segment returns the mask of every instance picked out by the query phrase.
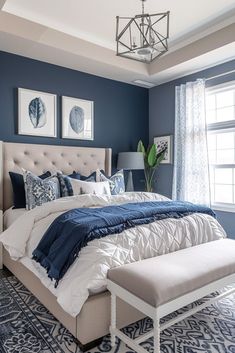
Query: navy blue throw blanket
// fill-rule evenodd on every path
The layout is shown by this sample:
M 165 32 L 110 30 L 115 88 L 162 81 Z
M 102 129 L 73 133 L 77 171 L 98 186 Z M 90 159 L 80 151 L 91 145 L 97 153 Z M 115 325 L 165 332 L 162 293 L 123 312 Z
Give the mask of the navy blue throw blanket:
M 86 246 L 89 241 L 124 231 L 126 229 L 164 219 L 169 218 L 180 218 L 195 213 L 203 213 L 215 217 L 214 212 L 209 208 L 195 205 L 188 202 L 166 201 L 155 201 L 153 202 L 130 203 L 116 206 L 108 206 L 101 208 L 79 208 L 73 209 L 61 215 L 54 220 L 33 252 L 33 259 L 40 263 L 47 271 L 50 278 L 56 280 L 56 285 L 76 259 L 81 249 Z

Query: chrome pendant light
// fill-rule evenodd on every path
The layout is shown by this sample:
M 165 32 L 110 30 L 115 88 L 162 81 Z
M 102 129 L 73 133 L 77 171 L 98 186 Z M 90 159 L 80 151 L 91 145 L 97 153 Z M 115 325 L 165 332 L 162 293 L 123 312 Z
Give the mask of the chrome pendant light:
M 168 51 L 169 25 L 169 11 L 150 15 L 144 12 L 144 2 L 147 0 L 141 0 L 142 4 L 142 14 L 132 17 L 121 17 L 117 16 L 116 33 L 117 51 L 117 55 L 142 62 L 149 63 L 166 52 Z

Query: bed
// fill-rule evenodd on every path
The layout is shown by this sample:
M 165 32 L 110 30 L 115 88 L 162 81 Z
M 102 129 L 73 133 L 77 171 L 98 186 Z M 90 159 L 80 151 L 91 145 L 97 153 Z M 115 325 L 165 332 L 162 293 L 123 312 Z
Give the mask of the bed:
M 82 174 L 88 175 L 97 168 L 104 169 L 107 174 L 111 175 L 111 163 L 112 153 L 111 149 L 99 148 L 90 148 L 59 146 L 13 143 L 0 142 L 0 162 L 2 166 L 0 178 L 0 204 L 3 211 L 9 209 L 12 205 L 12 189 L 8 171 L 13 171 L 21 173 L 21 168 L 29 169 L 36 174 L 40 174 L 47 170 L 55 171 L 58 170 L 68 174 L 79 168 Z M 73 335 L 84 345 L 101 337 L 108 333 L 109 315 L 110 307 L 109 303 L 110 299 L 108 292 L 92 297 L 87 301 L 78 318 L 74 318 L 69 315 L 60 307 L 55 298 L 50 291 L 45 288 L 37 277 L 24 266 L 18 262 L 12 261 L 7 251 L 3 248 L 3 264 L 24 284 Z M 133 320 L 138 317 L 133 313 Z M 100 325 L 95 325 L 97 321 Z
M 48 170 L 53 171 L 59 170 L 66 174 L 72 173 L 75 169 L 87 176 L 97 168 L 105 170 L 106 174 L 111 175 L 111 150 L 102 148 L 90 148 L 25 144 L 13 143 L 6 143 L 0 142 L 1 169 L 2 173 L 0 177 L 0 201 L 1 207 L 4 211 L 9 209 L 12 205 L 12 193 L 9 175 L 9 171 L 21 172 L 21 168 L 31 170 L 34 174 L 39 174 Z M 107 290 L 89 296 L 78 315 L 72 316 L 58 304 L 56 296 L 44 286 L 38 277 L 21 262 L 12 260 L 7 250 L 4 247 L 3 254 L 3 263 L 42 303 L 78 340 L 84 350 L 97 343 L 97 340 L 109 333 L 110 313 L 110 296 Z M 169 251 L 175 251 L 182 247 L 192 246 L 202 242 L 206 242 L 223 238 L 225 234 L 223 230 L 215 220 L 211 219 L 208 222 L 208 217 L 198 215 L 190 220 L 198 225 L 192 225 L 190 231 L 187 217 L 182 221 L 186 236 L 181 235 L 181 231 L 173 231 L 176 235 L 176 241 L 172 236 L 172 230 L 177 222 L 172 220 L 168 222 L 169 237 L 164 234 L 167 240 Z M 142 318 L 143 314 L 122 301 L 118 303 L 119 310 L 118 327 L 123 327 Z M 163 248 L 160 228 L 155 230 L 159 235 L 157 251 L 161 254 L 160 248 Z M 5 215 L 5 224 L 9 225 L 13 220 L 12 212 L 8 210 L 7 221 Z M 147 199 L 148 195 L 138 196 Z M 136 258 L 141 259 L 139 253 Z M 128 200 L 132 196 L 127 196 Z M 164 227 L 161 231 L 164 233 Z M 143 256 L 149 256 L 144 253 Z

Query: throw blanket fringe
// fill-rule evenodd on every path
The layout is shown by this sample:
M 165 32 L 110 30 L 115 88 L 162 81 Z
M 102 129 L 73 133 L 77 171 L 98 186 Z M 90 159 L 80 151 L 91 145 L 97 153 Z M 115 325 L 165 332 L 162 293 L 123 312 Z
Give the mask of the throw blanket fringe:
M 48 277 L 55 280 L 55 288 L 61 279 L 78 256 L 81 249 L 86 246 L 88 242 L 108 235 L 120 233 L 127 229 L 161 220 L 168 218 L 173 218 L 178 219 L 189 215 L 193 213 L 203 213 L 215 217 L 215 213 L 210 208 L 194 205 L 188 202 L 170 201 L 158 201 L 154 202 L 150 202 L 130 203 L 118 206 L 108 206 L 101 208 L 77 208 L 64 213 L 54 220 L 33 252 L 33 259 L 41 264 L 47 271 Z

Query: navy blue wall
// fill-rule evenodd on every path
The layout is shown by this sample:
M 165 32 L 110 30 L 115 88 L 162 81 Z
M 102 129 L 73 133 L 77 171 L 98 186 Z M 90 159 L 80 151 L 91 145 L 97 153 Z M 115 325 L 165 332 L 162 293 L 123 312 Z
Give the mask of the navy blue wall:
M 113 158 L 115 166 L 116 156 L 118 152 L 135 150 L 139 139 L 142 138 L 147 144 L 148 140 L 148 90 L 143 88 L 103 78 L 69 69 L 64 68 L 4 52 L 0 52 L 0 111 L 1 117 L 0 136 L 0 140 L 16 142 L 36 143 L 43 144 L 56 144 L 84 146 L 107 147 L 111 147 L 113 151 Z M 20 87 L 53 93 L 58 95 L 57 104 L 57 113 L 58 125 L 57 138 L 36 137 L 17 135 L 17 88 Z M 86 99 L 94 101 L 94 141 L 88 141 L 61 139 L 61 97 L 62 95 Z
M 149 134 L 150 142 L 152 142 L 155 136 L 168 135 L 174 135 L 175 100 L 175 86 L 190 81 L 195 80 L 198 78 L 205 78 L 210 77 L 233 70 L 235 69 L 235 60 L 234 60 L 227 63 L 219 65 L 203 71 L 187 76 L 181 78 L 153 88 L 149 91 Z M 171 198 L 172 190 L 173 165 L 161 165 L 157 172 L 156 187 L 156 191 Z M 218 219 L 228 233 L 228 235 L 235 238 L 235 213 L 223 212 L 216 211 Z M 206 82 L 207 87 L 228 81 L 235 80 L 235 73 L 212 80 Z

